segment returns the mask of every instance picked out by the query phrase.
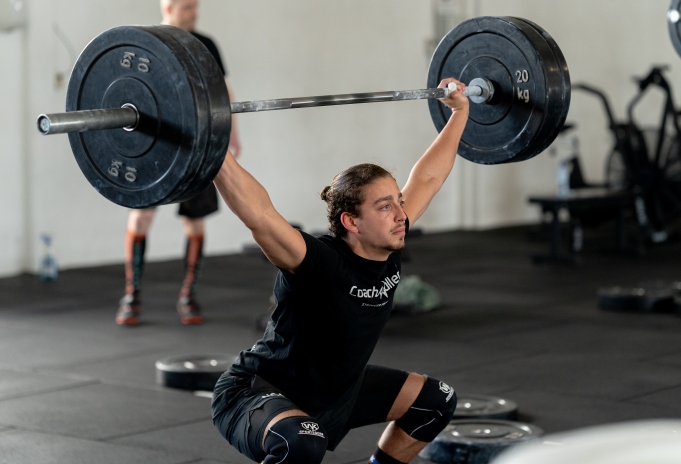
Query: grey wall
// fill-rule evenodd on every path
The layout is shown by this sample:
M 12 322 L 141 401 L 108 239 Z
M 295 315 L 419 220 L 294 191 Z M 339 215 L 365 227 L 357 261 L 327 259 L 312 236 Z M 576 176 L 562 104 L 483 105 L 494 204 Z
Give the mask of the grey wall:
M 485 0 L 471 3 L 475 5 L 475 15 L 511 15 L 529 18 L 541 25 L 556 39 L 569 64 L 572 82 L 585 82 L 604 89 L 610 98 L 616 118 L 625 119 L 627 102 L 638 92 L 632 76 L 644 77 L 653 65 L 668 64 L 670 68 L 667 76 L 672 86 L 681 79 L 681 60 L 672 47 L 667 29 L 666 14 L 670 2 L 666 0 L 651 0 L 643 2 L 632 0 L 573 0 L 569 2 L 532 0 Z M 493 170 L 478 169 L 479 183 L 484 186 L 479 193 L 485 196 L 484 203 L 477 205 L 485 215 L 481 225 L 491 225 L 500 220 L 531 220 L 538 215 L 532 208 L 522 208 L 522 203 L 507 204 L 510 215 L 506 216 L 499 208 L 504 200 L 517 194 L 523 199 L 527 193 L 551 188 L 554 184 L 557 159 L 569 153 L 569 138 L 574 134 L 569 134 L 563 139 L 558 139 L 555 145 L 556 156 L 540 156 L 521 165 L 505 166 Z M 612 146 L 612 140 L 601 105 L 595 98 L 579 91 L 574 91 L 568 121 L 577 124 L 576 134 L 581 145 L 581 161 L 588 177 L 595 181 L 603 180 L 606 157 Z M 658 125 L 663 92 L 651 89 L 635 114 L 638 123 L 646 127 Z M 496 192 L 489 195 L 483 193 L 492 189 Z
M 67 77 L 73 62 L 69 46 L 77 53 L 99 32 L 118 25 L 157 23 L 160 19 L 157 0 L 129 0 L 109 1 L 29 0 L 26 27 L 0 34 L 0 99 L 4 111 L 0 111 L 0 276 L 34 269 L 42 252 L 38 237 L 42 231 L 54 234 L 56 255 L 63 267 L 120 262 L 127 211 L 107 201 L 92 189 L 76 166 L 65 136 L 41 137 L 34 128 L 36 114 L 62 110 L 66 87 L 58 82 L 60 74 Z M 433 38 L 432 2 L 425 0 L 354 0 L 334 1 L 306 0 L 202 0 L 199 28 L 214 37 L 221 47 L 238 100 L 424 87 L 430 55 L 429 44 Z M 266 186 L 277 208 L 288 220 L 301 223 L 308 229 L 324 229 L 324 207 L 317 194 L 335 173 L 355 162 L 374 161 L 394 170 L 398 181 L 404 182 L 411 166 L 436 135 L 425 102 L 405 102 L 239 115 L 238 122 L 244 147 L 240 162 Z M 516 15 L 536 21 L 554 36 L 568 60 L 573 81 L 586 81 L 598 86 L 608 86 L 617 114 L 623 116 L 626 101 L 636 92 L 630 75 L 643 75 L 653 63 L 669 63 L 671 82 L 678 81 L 681 61 L 668 40 L 665 19 L 668 0 L 573 0 L 569 2 L 542 0 L 459 0 L 466 15 Z M 546 154 L 519 165 L 487 167 L 458 160 L 450 179 L 419 224 L 427 230 L 487 227 L 536 221 L 538 212 L 526 204 L 527 194 L 553 190 L 557 160 L 569 152 L 569 140 L 558 140 L 554 156 Z M 575 93 L 568 119 L 577 123 L 586 174 L 599 181 L 610 141 L 600 107 L 594 99 Z M 150 259 L 174 258 L 181 255 L 183 238 L 173 205 L 160 208 L 148 241 Z M 208 220 L 207 253 L 235 252 L 252 240 L 248 232 L 223 205 L 221 212 Z M 640 115 L 643 122 L 658 120 L 655 100 Z
M 0 33 L 0 52 L 3 57 L 0 66 L 0 241 L 0 273 L 5 274 L 21 270 L 25 264 L 26 246 L 24 239 L 26 233 L 27 215 L 27 186 L 25 180 L 27 165 L 25 158 L 25 141 L 23 124 L 26 116 L 24 103 L 26 88 L 24 84 L 25 69 L 24 36 L 20 30 L 9 33 Z

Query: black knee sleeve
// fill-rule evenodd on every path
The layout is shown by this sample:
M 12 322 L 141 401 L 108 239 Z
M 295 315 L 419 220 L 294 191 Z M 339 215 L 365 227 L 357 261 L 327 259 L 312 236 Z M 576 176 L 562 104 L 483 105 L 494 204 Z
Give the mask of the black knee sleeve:
M 262 464 L 317 464 L 321 463 L 327 449 L 328 439 L 322 426 L 315 420 L 307 416 L 296 416 L 284 418 L 271 427 L 264 441 L 264 448 L 268 454 Z
M 457 398 L 453 388 L 438 380 L 426 376 L 426 381 L 415 401 L 404 415 L 396 421 L 396 425 L 413 438 L 425 442 L 430 442 L 442 431 L 449 422 L 456 408 Z

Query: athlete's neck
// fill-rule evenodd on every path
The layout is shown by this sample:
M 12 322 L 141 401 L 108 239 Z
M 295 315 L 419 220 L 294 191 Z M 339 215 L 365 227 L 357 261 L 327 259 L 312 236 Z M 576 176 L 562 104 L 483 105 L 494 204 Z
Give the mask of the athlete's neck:
M 378 261 L 382 262 L 387 260 L 393 251 L 382 248 L 377 248 L 366 245 L 354 235 L 348 234 L 342 238 L 353 253 L 367 260 Z

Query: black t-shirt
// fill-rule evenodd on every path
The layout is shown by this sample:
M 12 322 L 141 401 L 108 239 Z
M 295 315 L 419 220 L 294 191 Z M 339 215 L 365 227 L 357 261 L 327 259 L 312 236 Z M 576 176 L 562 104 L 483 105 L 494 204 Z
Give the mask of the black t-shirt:
M 227 75 L 227 70 L 225 66 L 222 61 L 219 50 L 213 40 L 210 38 L 194 31 L 190 33 L 200 40 L 204 45 L 214 57 L 222 73 L 226 77 Z
M 307 247 L 306 256 L 294 275 L 283 270 L 278 273 L 274 289 L 276 306 L 264 335 L 250 350 L 243 351 L 229 372 L 236 375 L 258 375 L 279 389 L 299 407 L 307 412 L 325 410 L 340 405 L 361 376 L 390 314 L 395 289 L 400 279 L 401 252 L 393 252 L 386 261 L 371 261 L 354 254 L 342 239 L 327 235 L 317 238 L 301 232 Z

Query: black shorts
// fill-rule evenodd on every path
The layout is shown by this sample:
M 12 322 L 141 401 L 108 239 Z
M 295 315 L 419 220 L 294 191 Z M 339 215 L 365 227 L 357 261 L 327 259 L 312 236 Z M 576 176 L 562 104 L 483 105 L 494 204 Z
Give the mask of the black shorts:
M 179 204 L 178 215 L 194 219 L 205 217 L 217 211 L 218 211 L 218 199 L 217 190 L 212 182 L 207 188 L 196 196 Z
M 295 409 L 302 410 L 321 423 L 326 432 L 328 440 L 327 449 L 333 451 L 350 429 L 372 424 L 386 422 L 388 414 L 409 374 L 404 371 L 372 365 L 368 365 L 365 369 L 363 377 L 357 383 L 347 402 L 333 409 L 315 413 L 293 403 L 281 391 L 258 376 L 247 377 L 235 376 L 225 373 L 216 384 L 213 399 L 213 420 L 220 433 L 240 452 L 254 461 L 262 462 L 266 454 L 262 449 L 262 442 L 266 427 L 273 418 L 284 411 Z

